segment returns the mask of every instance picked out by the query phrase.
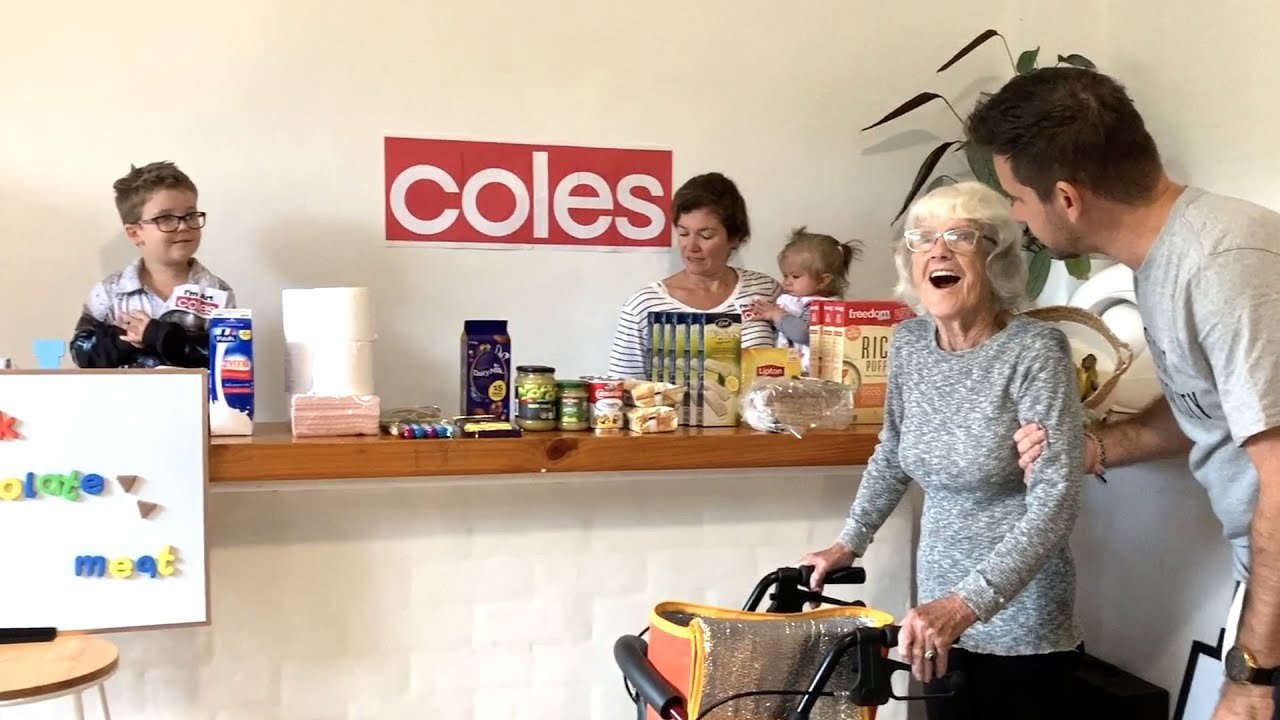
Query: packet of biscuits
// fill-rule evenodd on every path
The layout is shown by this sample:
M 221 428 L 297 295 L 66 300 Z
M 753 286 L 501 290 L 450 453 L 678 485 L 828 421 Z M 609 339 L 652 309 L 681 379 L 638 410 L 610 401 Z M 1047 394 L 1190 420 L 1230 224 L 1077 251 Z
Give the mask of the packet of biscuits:
M 627 429 L 637 433 L 645 434 L 650 433 L 673 432 L 679 425 L 679 414 L 675 408 L 666 406 L 654 406 L 650 407 L 628 407 L 625 413 L 625 422 Z
M 679 407 L 685 393 L 686 386 L 671 383 L 640 380 L 634 379 L 627 379 L 624 383 L 624 402 L 627 406 L 645 408 L 660 406 Z

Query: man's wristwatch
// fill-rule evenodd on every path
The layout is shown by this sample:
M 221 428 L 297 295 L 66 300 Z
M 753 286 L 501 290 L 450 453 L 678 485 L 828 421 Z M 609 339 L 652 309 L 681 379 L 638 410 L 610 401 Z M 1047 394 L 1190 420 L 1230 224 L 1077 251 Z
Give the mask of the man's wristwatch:
M 1251 652 L 1240 645 L 1235 645 L 1228 650 L 1225 659 L 1225 668 L 1228 679 L 1235 683 L 1268 686 L 1275 686 L 1280 678 L 1280 668 L 1274 668 L 1266 669 L 1258 667 Z

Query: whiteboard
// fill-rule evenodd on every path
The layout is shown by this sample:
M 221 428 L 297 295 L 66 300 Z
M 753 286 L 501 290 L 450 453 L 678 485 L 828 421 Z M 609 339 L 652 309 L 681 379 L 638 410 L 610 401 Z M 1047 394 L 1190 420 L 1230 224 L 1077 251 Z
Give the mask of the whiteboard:
M 128 630 L 208 623 L 206 525 L 208 389 L 204 370 L 114 370 L 0 371 L 0 628 L 54 627 L 61 631 Z

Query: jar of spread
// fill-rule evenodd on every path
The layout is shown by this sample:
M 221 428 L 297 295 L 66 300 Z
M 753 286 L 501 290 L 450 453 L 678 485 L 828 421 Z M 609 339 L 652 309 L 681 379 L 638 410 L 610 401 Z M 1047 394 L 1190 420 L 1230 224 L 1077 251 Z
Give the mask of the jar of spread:
M 551 367 L 534 365 L 517 366 L 517 374 L 515 380 L 515 420 L 517 426 L 526 431 L 551 431 L 557 428 L 557 384 L 554 375 L 555 369 Z
M 576 380 L 559 381 L 559 411 L 558 428 L 563 431 L 582 431 L 590 429 L 589 407 L 586 381 Z

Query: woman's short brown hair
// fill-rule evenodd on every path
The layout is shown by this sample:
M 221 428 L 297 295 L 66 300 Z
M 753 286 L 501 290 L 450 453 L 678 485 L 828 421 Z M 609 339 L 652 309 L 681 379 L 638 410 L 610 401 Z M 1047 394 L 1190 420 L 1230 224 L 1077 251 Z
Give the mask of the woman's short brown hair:
M 672 225 L 677 224 L 682 215 L 699 210 L 707 210 L 716 214 L 731 241 L 744 242 L 750 237 L 749 221 L 745 200 L 732 180 L 717 171 L 696 176 L 688 180 L 675 192 L 672 202 Z

